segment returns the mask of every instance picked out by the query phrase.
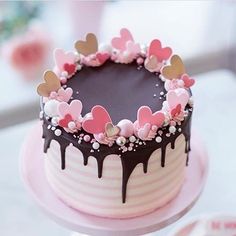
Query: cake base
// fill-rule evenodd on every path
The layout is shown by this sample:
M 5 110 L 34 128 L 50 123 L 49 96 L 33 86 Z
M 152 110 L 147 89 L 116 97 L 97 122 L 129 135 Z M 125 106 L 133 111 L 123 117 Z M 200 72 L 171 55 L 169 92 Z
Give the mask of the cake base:
M 192 133 L 191 145 L 192 149 L 190 153 L 189 164 L 186 171 L 186 179 L 180 192 L 177 197 L 165 206 L 149 214 L 139 217 L 128 219 L 118 220 L 120 219 L 112 219 L 97 217 L 74 210 L 61 201 L 55 194 L 47 181 L 44 170 L 43 149 L 42 131 L 41 124 L 37 123 L 33 129 L 29 133 L 22 146 L 20 164 L 21 176 L 26 187 L 36 202 L 45 212 L 50 217 L 58 223 L 74 231 L 90 235 L 102 236 L 109 235 L 141 235 L 159 230 L 176 221 L 189 211 L 199 197 L 204 187 L 206 181 L 208 170 L 208 158 L 204 146 L 199 138 L 193 131 Z

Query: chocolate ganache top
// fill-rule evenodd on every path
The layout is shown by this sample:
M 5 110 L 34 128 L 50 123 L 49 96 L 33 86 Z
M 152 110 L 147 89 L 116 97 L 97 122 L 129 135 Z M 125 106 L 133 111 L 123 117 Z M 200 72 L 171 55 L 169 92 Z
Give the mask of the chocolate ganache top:
M 105 107 L 109 113 L 113 122 L 116 123 L 125 118 L 134 122 L 137 118 L 137 112 L 140 106 L 149 106 L 153 112 L 156 111 L 161 110 L 164 97 L 159 98 L 161 92 L 166 92 L 164 88 L 164 84 L 159 77 L 159 73 L 151 73 L 143 67 L 139 67 L 136 62 L 128 64 L 119 64 L 108 60 L 102 67 L 89 67 L 85 66 L 70 79 L 69 79 L 66 86 L 73 88 L 73 99 L 78 99 L 83 101 L 83 107 L 82 116 L 91 111 L 92 107 L 96 105 L 101 105 Z

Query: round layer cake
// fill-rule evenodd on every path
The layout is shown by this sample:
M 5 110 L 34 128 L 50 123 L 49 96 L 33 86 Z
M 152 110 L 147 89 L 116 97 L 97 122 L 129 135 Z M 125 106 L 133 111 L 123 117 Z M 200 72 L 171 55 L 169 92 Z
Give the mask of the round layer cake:
M 60 199 L 73 208 L 97 216 L 113 218 L 126 218 L 140 216 L 156 210 L 171 201 L 180 191 L 185 179 L 185 170 L 188 163 L 188 156 L 190 149 L 190 136 L 192 107 L 193 103 L 190 88 L 194 84 L 194 80 L 187 75 L 181 57 L 172 54 L 172 50 L 168 47 L 163 48 L 159 40 L 155 39 L 145 46 L 135 42 L 130 32 L 126 29 L 121 29 L 120 36 L 112 39 L 110 44 L 99 46 L 95 35 L 88 34 L 85 41 L 77 41 L 75 45 L 77 52 L 65 52 L 61 49 L 56 49 L 54 54 L 55 62 L 55 70 L 45 72 L 44 77 L 45 83 L 39 85 L 38 92 L 43 98 L 41 104 L 42 109 L 41 116 L 43 132 L 45 159 L 45 170 L 48 181 L 54 191 Z

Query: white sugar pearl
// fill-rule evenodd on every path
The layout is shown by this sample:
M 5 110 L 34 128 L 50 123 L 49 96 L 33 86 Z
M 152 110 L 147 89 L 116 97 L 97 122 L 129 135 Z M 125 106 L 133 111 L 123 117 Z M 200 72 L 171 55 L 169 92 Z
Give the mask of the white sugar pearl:
M 44 107 L 44 111 L 46 115 L 50 117 L 57 116 L 58 114 L 58 109 L 59 101 L 52 99 L 54 100 L 50 100 L 45 103 Z
M 162 138 L 159 136 L 157 136 L 155 140 L 158 144 L 159 143 L 162 141 Z
M 75 122 L 71 121 L 68 123 L 68 128 L 72 130 L 76 127 L 76 126 Z
M 163 96 L 164 94 L 163 90 L 161 93 L 160 91 L 160 95 Z
M 39 116 L 40 119 L 44 118 L 43 117 L 43 111 L 40 111 Z
M 122 136 L 121 136 L 117 138 L 116 141 L 117 145 L 121 146 L 125 145 L 126 141 L 126 138 Z
M 95 150 L 99 149 L 100 145 L 98 142 L 94 142 L 92 145 L 93 149 L 95 149 Z
M 170 134 L 171 133 L 175 133 L 176 131 L 176 127 L 174 126 L 170 126 L 169 129 Z
M 190 97 L 188 103 L 192 108 L 194 104 L 194 100 L 193 97 Z
M 78 64 L 77 67 L 77 69 L 78 71 L 82 69 L 82 65 Z
M 129 136 L 129 141 L 132 143 L 136 141 L 136 137 L 135 136 L 131 136 L 130 138 Z
M 58 117 L 53 117 L 51 121 L 51 122 L 53 126 L 57 126 L 58 124 Z
M 61 74 L 62 77 L 67 77 L 68 76 L 68 72 L 67 71 L 63 71 Z
M 54 132 L 54 133 L 56 136 L 60 136 L 62 132 L 60 129 L 56 129 Z

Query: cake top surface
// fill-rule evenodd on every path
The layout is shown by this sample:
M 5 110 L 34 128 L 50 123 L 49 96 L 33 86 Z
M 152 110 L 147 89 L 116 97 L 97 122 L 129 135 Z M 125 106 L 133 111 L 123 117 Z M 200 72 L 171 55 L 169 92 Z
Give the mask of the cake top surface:
M 159 40 L 155 39 L 148 45 L 141 45 L 135 42 L 131 33 L 126 29 L 121 29 L 119 37 L 114 37 L 108 45 L 98 45 L 97 39 L 94 34 L 87 34 L 85 41 L 78 40 L 75 44 L 76 52 L 66 52 L 61 49 L 54 50 L 55 68 L 51 71 L 46 71 L 44 75 L 45 82 L 39 85 L 37 91 L 42 96 L 43 116 L 53 125 L 58 126 L 69 134 L 74 135 L 83 132 L 90 143 L 91 137 L 85 134 L 93 135 L 93 142 L 110 146 L 117 145 L 122 146 L 126 143 L 126 139 L 132 139 L 136 138 L 147 141 L 151 141 L 156 137 L 158 130 L 169 128 L 170 133 L 174 133 L 177 125 L 181 124 L 188 115 L 193 103 L 190 88 L 195 82 L 186 72 L 184 65 L 180 57 L 172 54 L 171 48 L 162 46 Z

